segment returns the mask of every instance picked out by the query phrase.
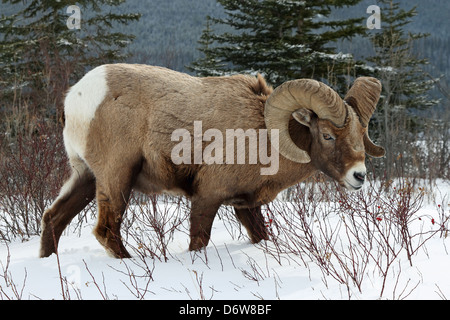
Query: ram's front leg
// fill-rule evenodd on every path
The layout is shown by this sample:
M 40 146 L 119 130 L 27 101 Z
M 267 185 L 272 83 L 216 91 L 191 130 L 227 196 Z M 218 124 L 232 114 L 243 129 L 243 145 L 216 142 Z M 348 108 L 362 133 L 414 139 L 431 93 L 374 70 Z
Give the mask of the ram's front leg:
M 253 208 L 235 208 L 235 212 L 238 219 L 247 230 L 249 236 L 252 243 L 258 243 L 263 240 L 267 240 L 269 239 L 265 225 L 264 218 L 261 212 L 261 206 Z
M 190 242 L 189 249 L 190 251 L 199 250 L 202 248 L 207 246 L 209 242 L 213 223 L 215 216 L 222 202 L 217 200 L 205 199 L 197 197 L 194 197 L 191 202 L 190 229 Z

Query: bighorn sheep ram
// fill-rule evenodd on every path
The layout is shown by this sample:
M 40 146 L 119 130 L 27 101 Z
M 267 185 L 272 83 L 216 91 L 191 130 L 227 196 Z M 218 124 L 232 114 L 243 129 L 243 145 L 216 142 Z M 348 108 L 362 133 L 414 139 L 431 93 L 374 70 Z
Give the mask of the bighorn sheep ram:
M 94 233 L 101 244 L 114 256 L 120 258 L 130 257 L 121 240 L 120 226 L 132 188 L 147 193 L 171 192 L 189 197 L 191 202 L 189 250 L 196 250 L 208 245 L 215 213 L 222 204 L 232 205 L 239 221 L 246 227 L 252 243 L 268 238 L 260 206 L 273 200 L 280 191 L 309 177 L 319 170 L 331 177 L 350 190 L 359 190 L 366 179 L 365 153 L 375 157 L 384 156 L 384 149 L 374 144 L 368 136 L 368 124 L 380 96 L 381 84 L 375 78 L 363 77 L 356 80 L 344 99 L 328 86 L 318 81 L 303 79 L 286 82 L 273 91 L 261 76 L 255 77 L 242 75 L 200 78 L 158 67 L 139 65 L 115 64 L 100 66 L 89 72 L 69 90 L 65 100 L 65 127 L 63 133 L 66 150 L 72 169 L 72 175 L 62 188 L 58 197 L 43 216 L 40 255 L 45 258 L 55 252 L 62 232 L 72 219 L 96 196 L 98 207 L 98 222 Z M 173 151 L 179 143 L 172 138 L 173 132 L 180 128 L 195 136 L 194 122 L 202 122 L 202 133 L 211 128 L 224 134 L 230 129 L 270 131 L 268 144 L 277 145 L 275 152 L 280 155 L 277 171 L 271 174 L 261 174 L 262 163 L 215 162 L 211 163 L 175 163 L 172 159 Z M 200 147 L 204 150 L 212 139 L 202 139 Z

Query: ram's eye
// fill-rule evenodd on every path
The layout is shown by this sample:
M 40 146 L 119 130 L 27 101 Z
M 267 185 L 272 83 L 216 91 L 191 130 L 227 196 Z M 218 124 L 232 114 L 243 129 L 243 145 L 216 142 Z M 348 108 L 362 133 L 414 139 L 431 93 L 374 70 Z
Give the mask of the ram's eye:
M 323 138 L 326 140 L 334 140 L 334 138 L 329 134 L 323 134 Z

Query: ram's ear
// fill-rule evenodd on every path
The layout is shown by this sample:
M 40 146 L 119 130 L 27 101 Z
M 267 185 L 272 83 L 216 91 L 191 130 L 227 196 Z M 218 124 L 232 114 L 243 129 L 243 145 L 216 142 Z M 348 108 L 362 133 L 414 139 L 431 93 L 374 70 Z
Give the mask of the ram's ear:
M 310 110 L 305 108 L 301 108 L 293 112 L 292 115 L 295 120 L 301 124 L 306 126 L 309 127 L 311 126 L 311 122 L 314 112 Z

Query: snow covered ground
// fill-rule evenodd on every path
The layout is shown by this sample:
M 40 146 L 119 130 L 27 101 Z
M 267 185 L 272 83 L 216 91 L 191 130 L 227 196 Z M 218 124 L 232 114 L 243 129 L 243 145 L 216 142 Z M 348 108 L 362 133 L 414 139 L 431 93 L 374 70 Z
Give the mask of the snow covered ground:
M 132 236 L 127 237 L 127 247 L 134 258 L 121 261 L 108 256 L 91 232 L 96 220 L 90 218 L 77 229 L 72 225 L 62 236 L 59 247 L 59 255 L 42 259 L 38 258 L 39 237 L 34 237 L 25 242 L 15 241 L 7 245 L 0 243 L 0 299 L 191 299 L 195 300 L 290 299 L 450 299 L 450 239 L 442 232 L 428 233 L 429 230 L 437 230 L 443 216 L 449 216 L 450 187 L 448 182 L 441 182 L 436 188 L 435 197 L 428 197 L 414 217 L 411 228 L 415 246 L 423 243 L 412 256 L 412 267 L 405 250 L 400 250 L 395 259 L 381 258 L 383 254 L 389 255 L 389 250 L 370 248 L 363 250 L 363 246 L 382 245 L 382 242 L 351 243 L 350 224 L 345 217 L 334 215 L 311 220 L 313 232 L 324 235 L 329 234 L 334 240 L 335 252 L 324 250 L 325 266 L 329 262 L 329 273 L 325 272 L 314 256 L 288 250 L 277 246 L 272 240 L 257 246 L 250 243 L 243 230 L 223 216 L 216 219 L 213 228 L 211 241 L 206 250 L 194 253 L 187 250 L 189 241 L 187 219 L 168 243 L 168 262 L 161 258 L 142 257 L 146 247 Z M 271 216 L 268 225 L 284 223 L 275 216 Z M 343 263 L 338 263 L 332 255 L 340 253 Z M 391 245 L 397 251 L 400 245 Z M 324 202 L 324 206 L 333 206 Z M 150 241 L 145 237 L 143 242 Z

